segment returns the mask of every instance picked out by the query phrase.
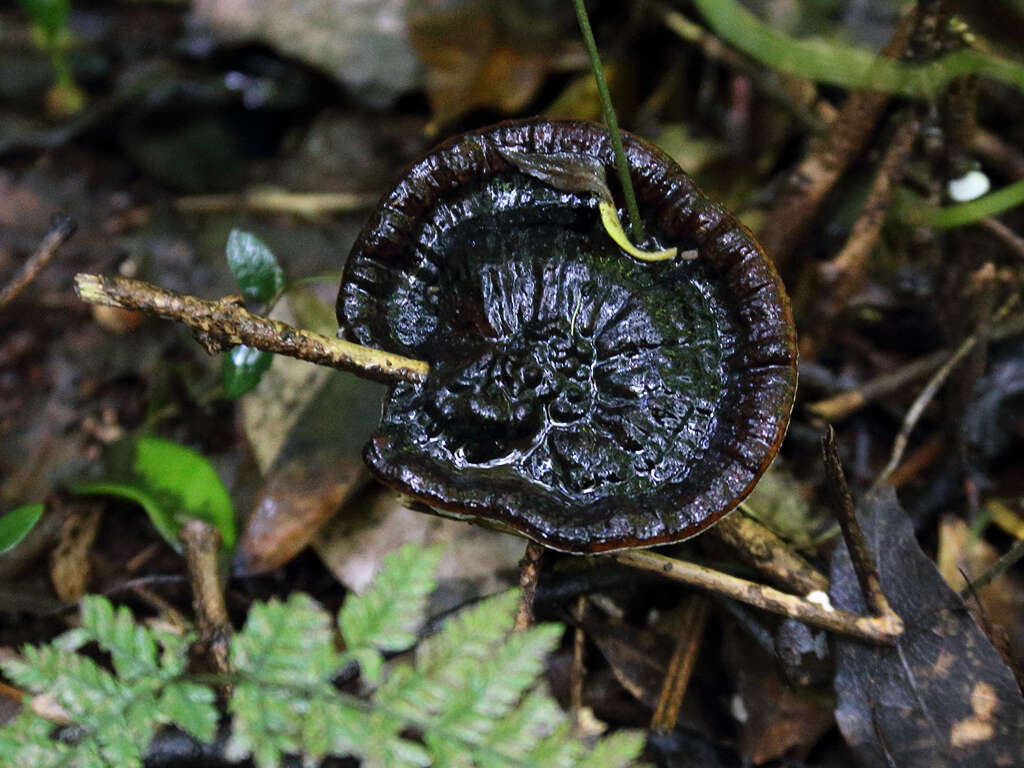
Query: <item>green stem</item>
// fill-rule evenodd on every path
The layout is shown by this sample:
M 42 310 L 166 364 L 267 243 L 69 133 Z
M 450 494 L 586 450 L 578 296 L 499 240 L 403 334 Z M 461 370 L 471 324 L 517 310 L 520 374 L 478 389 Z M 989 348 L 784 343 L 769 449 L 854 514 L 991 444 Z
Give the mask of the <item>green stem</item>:
M 582 35 L 589 54 L 594 75 L 602 105 L 604 118 L 609 130 L 613 146 L 617 171 L 630 220 L 633 240 L 638 244 L 644 240 L 644 230 L 625 155 L 619 128 L 588 16 L 583 0 L 573 0 Z

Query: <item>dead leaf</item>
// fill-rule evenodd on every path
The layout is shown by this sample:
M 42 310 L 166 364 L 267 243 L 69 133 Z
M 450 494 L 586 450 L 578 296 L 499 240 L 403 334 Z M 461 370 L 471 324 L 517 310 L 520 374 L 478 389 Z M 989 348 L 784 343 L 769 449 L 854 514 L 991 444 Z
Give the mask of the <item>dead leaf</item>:
M 80 506 L 72 511 L 62 525 L 60 540 L 51 557 L 50 572 L 52 582 L 55 590 L 60 599 L 68 603 L 77 602 L 86 593 L 90 575 L 89 554 L 97 533 L 102 513 L 102 506 L 89 502 L 79 502 Z
M 624 624 L 614 624 L 607 622 L 588 621 L 583 623 L 587 635 L 597 646 L 609 664 L 616 679 L 633 697 L 654 709 L 666 676 L 668 661 L 672 654 L 672 643 L 666 636 L 649 629 L 641 629 Z
M 912 526 L 891 488 L 883 487 L 866 497 L 858 507 L 858 517 L 879 567 L 882 586 L 894 610 L 901 616 L 907 629 L 892 647 L 874 646 L 837 636 L 836 719 L 843 734 L 864 766 L 898 765 L 902 768 L 957 766 L 1018 766 L 1024 763 L 1024 701 L 1011 673 L 969 614 L 957 593 L 951 590 L 915 540 Z M 833 554 L 831 598 L 835 607 L 863 614 L 867 611 L 846 548 L 840 545 Z
M 523 109 L 533 97 L 549 72 L 583 64 L 581 49 L 574 37 L 562 34 L 561 21 L 555 14 L 524 16 L 522 8 L 516 9 L 515 4 L 497 3 L 487 0 L 459 0 L 458 2 L 418 3 L 411 8 L 408 17 L 410 42 L 427 69 L 426 83 L 435 125 L 444 125 L 475 108 L 490 108 L 509 113 Z
M 470 600 L 505 589 L 518 583 L 518 564 L 526 543 L 518 537 L 409 509 L 401 504 L 401 496 L 385 488 L 375 491 L 355 500 L 322 529 L 312 544 L 322 560 L 340 582 L 355 592 L 364 591 L 373 579 L 387 554 L 409 542 L 427 546 L 437 543 L 448 544 L 438 571 L 438 589 L 432 598 L 432 612 L 439 612 L 461 605 Z
M 283 565 L 307 546 L 321 526 L 361 487 L 369 477 L 359 456 L 340 456 L 334 452 L 305 455 L 271 471 L 259 493 L 240 540 L 235 556 L 236 572 L 251 574 L 267 572 Z
M 726 662 L 733 672 L 738 700 L 734 705 L 747 714 L 739 724 L 739 748 L 744 758 L 757 765 L 780 758 L 788 754 L 803 758 L 833 724 L 834 698 L 828 693 L 815 688 L 789 686 L 778 674 L 775 661 L 748 638 L 738 633 L 727 633 Z

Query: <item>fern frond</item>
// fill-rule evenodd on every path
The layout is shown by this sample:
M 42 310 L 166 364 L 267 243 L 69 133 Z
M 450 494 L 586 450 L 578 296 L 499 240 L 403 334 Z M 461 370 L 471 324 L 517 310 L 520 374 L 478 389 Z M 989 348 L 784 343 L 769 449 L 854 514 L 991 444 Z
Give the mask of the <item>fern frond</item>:
M 329 616 L 307 594 L 293 593 L 285 603 L 276 600 L 252 606 L 243 629 L 231 640 L 231 660 L 233 667 L 251 680 L 271 685 L 298 686 L 313 686 L 327 682 L 338 668 L 341 663 L 332 641 Z
M 287 600 L 252 605 L 245 625 L 231 642 L 232 696 L 227 707 L 233 723 L 226 753 L 232 759 L 252 758 L 259 768 L 278 768 L 286 754 L 302 755 L 308 764 L 333 754 L 358 756 L 367 768 L 571 768 L 617 768 L 627 765 L 643 747 L 643 734 L 622 733 L 611 736 L 589 752 L 570 734 L 566 717 L 540 683 L 545 659 L 563 634 L 559 625 L 541 625 L 520 633 L 511 633 L 519 593 L 516 589 L 484 601 L 446 622 L 438 634 L 421 643 L 412 662 L 392 663 L 383 683 L 369 699 L 342 692 L 330 682 L 346 658 L 359 660 L 365 677 L 374 683 L 383 667 L 382 651 L 400 650 L 415 642 L 441 551 L 406 548 L 389 557 L 374 587 L 361 597 L 350 597 L 336 619 L 350 646 L 344 655 L 335 651 L 331 618 L 310 597 L 296 593 Z M 62 731 L 78 741 L 65 743 L 55 738 L 54 726 L 28 708 L 0 732 L 0 754 L 7 764 L 45 768 L 138 768 L 157 727 L 171 723 L 205 742 L 214 739 L 219 717 L 211 680 L 190 679 L 186 671 L 190 637 L 152 630 L 136 623 L 126 608 L 115 609 L 105 598 L 90 597 L 83 604 L 81 628 L 66 633 L 49 645 L 23 648 L 23 658 L 2 661 L 3 672 L 28 692 L 53 697 L 74 723 Z M 76 651 L 91 641 L 112 655 L 115 674 Z
M 117 609 L 106 598 L 96 595 L 83 597 L 81 608 L 81 637 L 94 641 L 110 653 L 118 677 L 130 679 L 146 675 L 159 675 L 160 671 L 157 661 L 157 645 L 150 631 L 143 626 L 137 625 L 129 609 L 123 605 Z
M 385 558 L 383 566 L 370 588 L 362 595 L 349 596 L 339 613 L 338 625 L 347 646 L 345 657 L 359 662 L 364 675 L 371 684 L 377 682 L 382 663 L 379 651 L 401 651 L 415 643 L 417 629 L 422 625 L 427 598 L 435 588 L 434 575 L 444 550 L 440 545 L 424 549 L 408 544 Z

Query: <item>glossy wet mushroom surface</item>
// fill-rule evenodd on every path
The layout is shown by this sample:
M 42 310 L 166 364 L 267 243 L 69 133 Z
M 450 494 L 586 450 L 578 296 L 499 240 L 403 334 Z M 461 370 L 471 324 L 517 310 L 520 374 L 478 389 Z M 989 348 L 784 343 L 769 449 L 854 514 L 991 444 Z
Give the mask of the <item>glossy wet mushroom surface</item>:
M 554 188 L 519 169 L 509 158 L 520 154 L 593 157 L 612 170 L 612 149 L 604 128 L 587 122 L 511 122 L 451 139 L 413 166 L 384 200 L 352 249 L 337 302 L 341 334 L 353 341 L 429 362 L 426 382 L 395 384 L 386 400 L 380 425 L 363 456 L 377 478 L 439 509 L 504 525 L 557 550 L 594 552 L 678 541 L 700 532 L 742 501 L 768 466 L 785 433 L 796 387 L 796 335 L 782 283 L 749 232 L 719 206 L 707 199 L 663 152 L 630 134 L 623 138 L 651 248 L 696 249 L 697 258 L 648 263 L 632 258 L 615 244 L 601 225 L 597 195 Z

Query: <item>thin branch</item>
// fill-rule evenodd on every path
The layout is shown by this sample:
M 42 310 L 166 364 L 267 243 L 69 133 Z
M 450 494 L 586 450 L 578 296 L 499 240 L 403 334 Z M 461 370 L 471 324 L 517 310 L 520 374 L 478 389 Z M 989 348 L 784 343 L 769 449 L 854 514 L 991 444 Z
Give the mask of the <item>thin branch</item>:
M 875 482 L 876 486 L 884 483 L 895 470 L 901 461 L 909 441 L 909 437 L 924 411 L 956 366 L 975 346 L 978 342 L 987 337 L 987 333 L 975 332 L 966 338 L 937 372 L 933 375 L 905 415 L 900 431 L 894 441 L 889 461 Z M 1019 299 L 1019 294 L 1013 294 L 999 309 L 992 318 L 992 324 L 999 322 L 1008 315 Z
M 236 194 L 216 194 L 183 196 L 174 201 L 175 210 L 187 213 L 211 213 L 245 211 L 267 213 L 287 213 L 303 216 L 315 216 L 325 214 L 357 211 L 372 207 L 380 197 L 376 194 L 344 192 L 328 193 L 302 193 L 263 189 L 255 189 Z
M 77 228 L 77 223 L 68 216 L 61 214 L 55 214 L 52 219 L 49 230 L 32 256 L 27 260 L 18 273 L 0 292 L 0 310 L 8 305 L 45 267 L 63 244 L 72 237 Z
M 687 601 L 677 626 L 677 641 L 669 663 L 664 682 L 654 709 L 650 727 L 653 732 L 668 733 L 675 729 L 680 710 L 703 638 L 708 613 L 709 601 L 705 595 L 695 592 Z
M 329 337 L 250 313 L 242 306 L 240 297 L 234 296 L 210 301 L 160 288 L 147 283 L 125 278 L 80 274 L 75 277 L 76 292 L 82 300 L 91 303 L 137 310 L 180 322 L 193 328 L 197 338 L 209 352 L 216 353 L 240 344 L 355 373 L 363 377 L 391 383 L 401 381 L 422 382 L 430 369 L 427 363 Z
M 868 548 L 866 540 L 856 518 L 855 507 L 847 486 L 844 473 L 836 449 L 834 431 L 830 425 L 827 432 L 821 439 L 821 445 L 826 477 L 826 487 L 833 510 L 840 524 L 844 539 L 867 606 L 876 616 L 888 619 L 902 628 L 902 621 L 891 607 L 882 589 L 878 568 Z
M 631 224 L 631 231 L 634 242 L 641 243 L 644 238 L 644 229 L 626 159 L 618 123 L 597 49 L 596 43 L 583 0 L 573 0 L 580 28 L 589 56 L 603 111 L 604 118 L 609 130 L 614 151 L 616 167 Z
M 833 259 L 821 265 L 818 271 L 820 285 L 815 297 L 814 322 L 810 323 L 800 339 L 800 353 L 802 360 L 816 357 L 830 334 L 835 319 L 847 306 L 851 298 L 863 285 L 865 264 L 877 241 L 896 190 L 902 180 L 906 166 L 920 129 L 920 122 L 911 116 L 897 127 L 878 169 L 864 206 L 839 254 Z
M 902 625 L 894 622 L 890 617 L 864 617 L 824 605 L 810 597 L 827 600 L 827 595 L 815 593 L 806 597 L 800 597 L 782 592 L 773 588 L 647 550 L 633 550 L 605 555 L 622 564 L 644 570 L 725 596 L 770 612 L 794 618 L 807 624 L 880 644 L 889 644 L 902 633 Z
M 843 419 L 864 407 L 935 371 L 954 354 L 956 350 L 940 349 L 876 377 L 856 387 L 833 396 L 807 405 L 807 410 L 827 422 L 834 423 Z M 1024 317 L 1016 316 L 990 328 L 988 339 L 996 341 L 1016 336 L 1024 330 Z
M 808 404 L 807 409 L 816 416 L 830 423 L 841 420 L 872 402 L 892 393 L 932 372 L 950 357 L 950 351 L 942 349 L 912 361 L 894 370 L 880 375 L 856 387 L 829 398 Z
M 890 99 L 889 93 L 864 90 L 855 92 L 847 98 L 827 138 L 812 149 L 791 173 L 789 183 L 767 218 L 759 238 L 767 253 L 779 265 L 783 265 L 808 230 L 820 207 L 838 180 L 867 144 Z M 900 21 L 882 52 L 883 56 L 902 59 L 917 21 L 917 15 L 913 11 Z
M 1024 539 L 1018 539 L 1012 547 L 975 580 L 971 582 L 961 590 L 961 597 L 966 598 L 972 590 L 979 591 L 996 579 L 1024 557 Z

